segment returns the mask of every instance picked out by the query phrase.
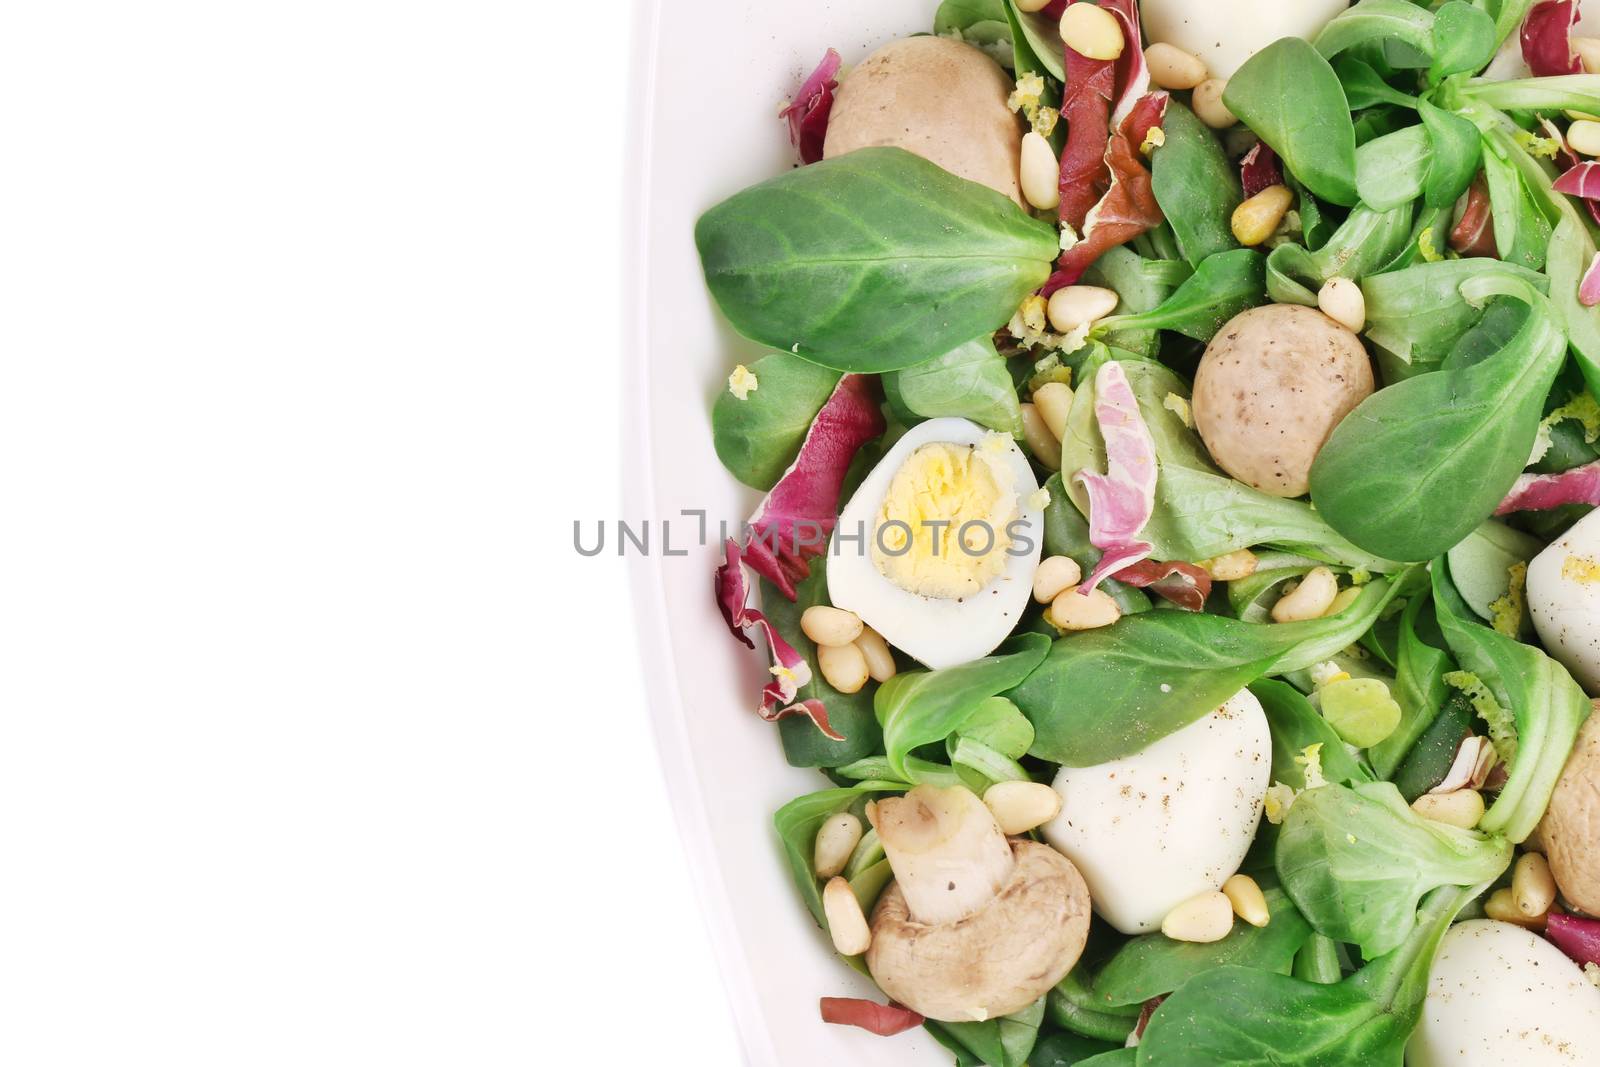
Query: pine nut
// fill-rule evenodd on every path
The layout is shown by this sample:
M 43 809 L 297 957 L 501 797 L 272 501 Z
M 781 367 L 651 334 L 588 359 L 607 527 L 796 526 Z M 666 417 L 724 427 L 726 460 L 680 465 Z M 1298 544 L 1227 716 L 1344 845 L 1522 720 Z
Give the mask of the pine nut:
M 1098 587 L 1085 596 L 1078 594 L 1078 585 L 1074 584 L 1061 592 L 1052 601 L 1048 613 L 1051 622 L 1059 629 L 1077 631 L 1099 628 L 1113 624 L 1120 618 L 1120 610 L 1110 596 Z
M 1073 3 L 1065 10 L 1060 23 L 1060 34 L 1065 44 L 1086 58 L 1104 61 L 1114 60 L 1120 57 L 1125 47 L 1125 40 L 1121 27 L 1114 16 L 1104 9 L 1093 3 Z
M 1059 470 L 1061 463 L 1061 442 L 1053 436 L 1034 404 L 1029 403 L 1020 404 L 1024 435 L 1024 440 L 1034 459 L 1047 469 L 1053 471 Z
M 1330 606 L 1325 615 L 1335 615 L 1341 612 L 1361 596 L 1361 588 L 1353 586 L 1344 589 L 1339 592 Z
M 1033 593 L 1035 600 L 1040 603 L 1051 603 L 1065 590 L 1078 584 L 1081 580 L 1081 569 L 1075 560 L 1066 556 L 1053 556 L 1043 559 L 1034 575 Z
M 880 683 L 886 681 L 897 673 L 897 668 L 891 651 L 885 639 L 871 628 L 865 627 L 854 643 L 861 652 L 866 663 L 869 675 L 872 680 Z
M 1202 82 L 1194 88 L 1191 100 L 1191 108 L 1199 119 L 1213 129 L 1226 129 L 1236 125 L 1238 121 L 1235 115 L 1228 109 L 1223 100 L 1223 95 L 1227 86 L 1227 80 L 1212 78 Z
M 1275 233 L 1293 201 L 1293 193 L 1287 186 L 1280 184 L 1268 187 L 1240 204 L 1233 212 L 1231 220 L 1232 233 L 1242 246 L 1251 247 L 1262 244 Z
M 1203 561 L 1201 565 L 1214 581 L 1230 581 L 1242 579 L 1254 575 L 1260 562 L 1258 558 L 1250 549 L 1240 549 L 1209 560 Z
M 1364 327 L 1366 311 L 1364 294 L 1357 284 L 1348 279 L 1335 277 L 1331 279 L 1322 286 L 1318 295 L 1318 307 L 1325 315 L 1354 333 L 1360 333 Z
M 1061 382 L 1051 382 L 1042 385 L 1033 392 L 1032 400 L 1036 409 L 1053 436 L 1058 440 L 1064 440 L 1073 397 L 1073 393 L 1070 387 Z
M 1023 194 L 1028 203 L 1039 210 L 1051 210 L 1057 208 L 1060 202 L 1059 189 L 1060 172 L 1059 163 L 1049 142 L 1037 132 L 1030 131 L 1022 139 L 1020 159 L 1020 181 Z
M 1595 74 L 1600 73 L 1600 39 L 1591 37 L 1571 36 L 1569 40 L 1569 45 L 1581 62 L 1584 72 L 1588 74 Z
M 1150 45 L 1145 51 L 1145 60 L 1151 80 L 1158 88 L 1169 90 L 1186 90 L 1193 89 L 1207 78 L 1207 70 L 1203 61 L 1198 57 L 1173 45 L 1162 42 Z
M 1197 896 L 1177 906 L 1162 920 L 1161 932 L 1171 939 L 1185 942 L 1208 943 L 1219 941 L 1231 931 L 1234 916 L 1233 905 L 1223 892 L 1211 891 Z
M 1051 0 L 1015 0 L 1015 6 L 1019 11 L 1029 13 L 1037 12 L 1048 6 Z
M 843 956 L 857 956 L 867 951 L 871 944 L 871 932 L 862 908 L 851 886 L 844 878 L 836 876 L 826 883 L 823 894 L 824 913 L 835 949 Z
M 1571 123 L 1567 131 L 1567 141 L 1570 148 L 1577 153 L 1591 157 L 1600 156 L 1600 123 L 1590 119 L 1582 119 Z
M 1536 918 L 1544 916 L 1555 902 L 1557 890 L 1556 885 L 1547 862 L 1543 856 L 1537 853 L 1524 853 L 1515 864 L 1511 888 L 1514 905 L 1527 918 Z
M 1026 833 L 1055 818 L 1061 811 L 1061 798 L 1054 788 L 1046 784 L 1023 781 L 1005 781 L 992 786 L 983 794 L 983 800 L 1003 832 L 1009 835 Z
M 1534 929 L 1542 929 L 1545 925 L 1547 914 L 1531 917 L 1522 913 L 1516 905 L 1512 889 L 1508 888 L 1501 888 L 1492 893 L 1484 902 L 1484 912 L 1488 918 L 1511 923 Z
M 1322 617 L 1326 614 L 1338 595 L 1337 579 L 1327 567 L 1320 566 L 1313 569 L 1289 592 L 1280 598 L 1271 610 L 1271 618 L 1278 623 L 1305 621 Z
M 818 878 L 831 879 L 844 869 L 863 834 L 863 828 L 859 819 L 849 812 L 841 812 L 826 819 L 819 830 L 815 840 L 813 854 L 813 868 Z
M 1052 328 L 1059 333 L 1066 333 L 1110 315 L 1116 308 L 1119 298 L 1115 291 L 1097 286 L 1075 285 L 1057 290 L 1048 300 L 1048 316 Z
M 1225 880 L 1222 890 L 1236 915 L 1251 925 L 1257 927 L 1264 927 L 1270 922 L 1270 915 L 1264 895 L 1257 882 L 1248 875 L 1236 874 Z
M 861 634 L 863 627 L 862 620 L 853 612 L 824 605 L 814 605 L 803 612 L 801 618 L 801 630 L 807 637 L 819 646 L 839 646 L 851 644 Z
M 852 694 L 861 690 L 870 676 L 863 652 L 856 644 L 848 644 L 840 646 L 823 645 L 818 647 L 817 655 L 819 668 L 824 679 L 831 687 L 843 694 Z
M 1483 816 L 1485 808 L 1481 795 L 1476 790 L 1463 789 L 1445 794 L 1425 794 L 1412 803 L 1413 810 L 1422 818 L 1469 830 L 1476 826 Z

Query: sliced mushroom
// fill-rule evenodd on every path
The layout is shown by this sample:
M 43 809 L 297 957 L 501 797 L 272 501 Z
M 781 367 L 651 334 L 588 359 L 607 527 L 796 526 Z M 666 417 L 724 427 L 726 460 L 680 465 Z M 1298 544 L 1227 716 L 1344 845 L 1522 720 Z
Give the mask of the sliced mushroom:
M 872 916 L 872 943 L 865 960 L 877 984 L 896 1001 L 928 1017 L 945 1021 L 975 1021 L 1006 1015 L 1027 1007 L 1061 980 L 1077 962 L 1086 941 L 1090 919 L 1089 890 L 1073 863 L 1050 847 L 1025 840 L 1007 841 L 983 801 L 962 787 L 917 786 L 902 798 L 880 800 L 875 823 L 897 880 L 882 894 Z
M 1559 780 L 1538 831 L 1550 867 L 1563 898 L 1579 909 L 1591 915 L 1600 914 L 1600 698 L 1593 702 L 1598 712 L 1585 721 Z

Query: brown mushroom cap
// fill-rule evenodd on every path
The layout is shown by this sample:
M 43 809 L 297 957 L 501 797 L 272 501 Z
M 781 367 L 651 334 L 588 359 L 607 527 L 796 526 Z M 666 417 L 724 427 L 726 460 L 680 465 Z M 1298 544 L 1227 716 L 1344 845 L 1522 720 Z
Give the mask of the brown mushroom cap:
M 1561 894 L 1572 905 L 1591 915 L 1600 914 L 1600 714 L 1592 714 L 1585 722 L 1554 790 L 1550 803 L 1537 832 Z M 1600 698 L 1592 705 L 1600 711 Z
M 989 186 L 1023 206 L 1019 175 L 1022 132 L 1019 120 L 1007 104 L 1014 82 L 993 58 L 971 45 L 937 36 L 920 36 L 893 41 L 872 54 L 843 78 L 831 107 L 824 147 L 825 158 L 833 158 L 863 147 L 892 146 L 912 152 L 958 176 Z
M 1011 877 L 987 906 L 958 922 L 930 926 L 911 920 L 900 886 L 892 883 L 880 897 L 872 917 L 873 939 L 865 960 L 874 979 L 887 996 L 929 1018 L 957 1023 L 992 1018 L 1022 1010 L 1048 991 L 1068 973 L 1082 954 L 1090 923 L 1090 896 L 1085 882 L 1071 861 L 1050 847 L 1026 840 L 1012 842 L 1015 865 Z
M 1296 497 L 1308 492 L 1310 466 L 1338 423 L 1375 389 L 1370 358 L 1357 335 L 1313 308 L 1274 304 L 1248 310 L 1226 323 L 1209 344 L 1195 373 L 1192 408 L 1197 430 L 1216 463 L 1232 477 L 1263 492 L 1282 497 Z

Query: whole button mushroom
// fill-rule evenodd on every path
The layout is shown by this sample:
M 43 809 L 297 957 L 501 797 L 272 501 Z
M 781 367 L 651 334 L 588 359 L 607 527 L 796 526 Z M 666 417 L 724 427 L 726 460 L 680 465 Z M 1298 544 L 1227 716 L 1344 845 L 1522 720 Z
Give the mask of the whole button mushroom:
M 1014 83 L 994 59 L 969 44 L 934 36 L 919 36 L 892 42 L 872 54 L 844 78 L 836 91 L 824 144 L 824 158 L 833 158 L 864 147 L 893 146 L 912 152 L 958 176 L 989 186 L 1025 207 L 1020 180 L 1022 127 L 1007 103 Z
M 1538 831 L 1550 868 L 1562 896 L 1573 906 L 1591 915 L 1600 914 L 1600 714 L 1591 714 L 1582 727 L 1554 791 Z M 1600 701 L 1594 701 L 1595 707 L 1600 710 Z
M 982 1021 L 1022 1010 L 1047 992 L 1073 968 L 1084 949 L 1090 922 L 1089 890 L 1072 862 L 1048 846 L 1025 840 L 1007 841 L 986 804 L 966 788 L 920 785 L 902 797 L 879 800 L 874 813 L 875 825 L 895 876 L 873 911 L 871 944 L 865 959 L 874 980 L 891 999 L 929 1018 L 952 1022 Z
M 1290 498 L 1308 493 L 1311 465 L 1337 424 L 1375 390 L 1370 359 L 1358 336 L 1317 310 L 1296 305 L 1269 305 L 1245 311 L 1225 324 L 1208 345 L 1195 375 L 1192 408 L 1197 430 L 1216 463 L 1237 480 L 1275 496 Z

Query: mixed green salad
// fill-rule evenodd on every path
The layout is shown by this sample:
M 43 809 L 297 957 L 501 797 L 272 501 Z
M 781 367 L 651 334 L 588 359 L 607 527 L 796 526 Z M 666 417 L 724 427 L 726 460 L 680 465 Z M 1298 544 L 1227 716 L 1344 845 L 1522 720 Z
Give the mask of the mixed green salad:
M 1600 72 L 1600 46 L 1573 0 L 944 0 L 927 32 L 886 43 L 847 72 L 832 50 L 781 111 L 801 165 L 711 207 L 695 227 L 707 287 L 729 324 L 768 353 L 734 368 L 710 415 L 716 451 L 732 475 L 765 495 L 716 570 L 716 599 L 733 635 L 771 660 L 759 703 L 790 764 L 819 771 L 818 788 L 776 812 L 776 829 L 802 905 L 881 998 L 821 997 L 821 1019 L 889 1036 L 922 1025 L 965 1066 L 1600 1064 L 1600 892 L 1600 734 L 1589 697 L 1600 685 Z

